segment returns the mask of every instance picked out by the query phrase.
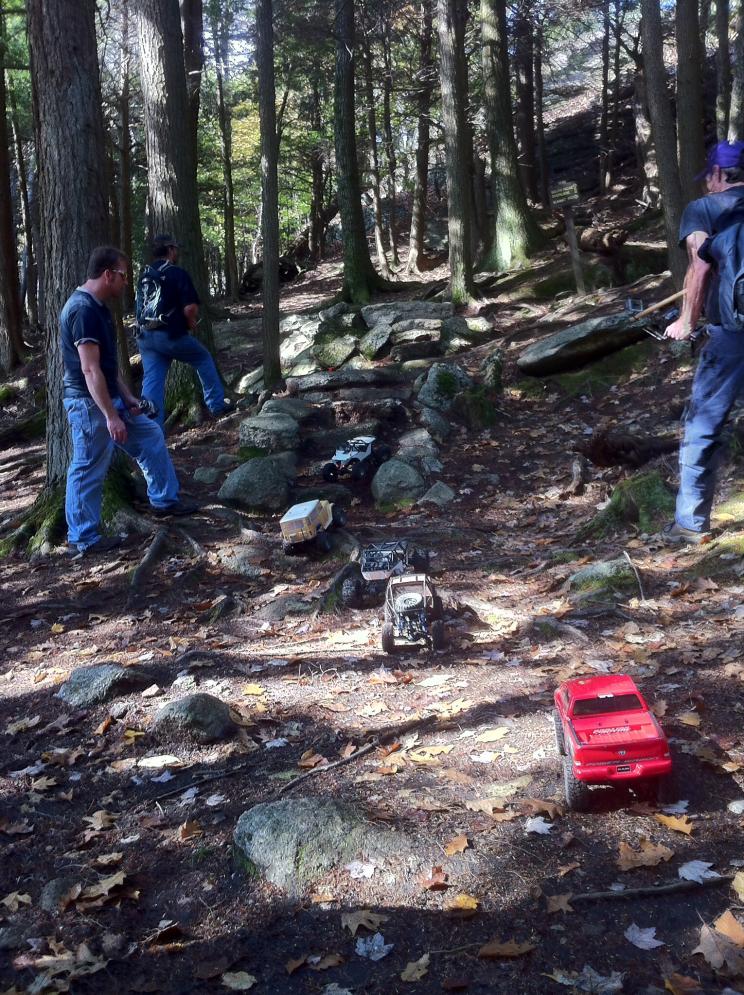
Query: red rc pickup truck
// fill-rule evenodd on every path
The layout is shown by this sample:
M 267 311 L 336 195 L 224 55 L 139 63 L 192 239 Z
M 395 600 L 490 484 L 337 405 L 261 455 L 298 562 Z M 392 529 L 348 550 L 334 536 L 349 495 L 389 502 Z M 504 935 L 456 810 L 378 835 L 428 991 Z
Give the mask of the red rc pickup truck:
M 582 812 L 590 806 L 590 784 L 629 784 L 637 789 L 653 790 L 656 799 L 670 800 L 672 762 L 668 741 L 657 719 L 650 710 L 631 677 L 624 675 L 610 675 L 568 680 L 560 685 L 554 695 L 555 708 L 553 715 L 557 751 L 563 760 L 566 803 L 569 809 Z

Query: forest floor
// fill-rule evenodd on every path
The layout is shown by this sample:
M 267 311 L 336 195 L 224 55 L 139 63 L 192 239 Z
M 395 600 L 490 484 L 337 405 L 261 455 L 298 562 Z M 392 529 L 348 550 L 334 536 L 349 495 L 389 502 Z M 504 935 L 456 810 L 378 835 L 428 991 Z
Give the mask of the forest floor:
M 361 485 L 350 509 L 348 530 L 361 541 L 412 535 L 432 549 L 434 578 L 444 598 L 450 645 L 442 653 L 406 646 L 392 659 L 380 652 L 380 610 L 278 617 L 272 607 L 286 594 L 312 601 L 342 564 L 337 560 L 295 558 L 251 581 L 224 571 L 217 553 L 237 535 L 210 488 L 190 483 L 195 468 L 238 448 L 239 415 L 172 435 L 170 442 L 180 479 L 204 508 L 180 523 L 205 554 L 168 553 L 134 593 L 129 579 L 144 550 L 133 542 L 107 560 L 6 559 L 2 565 L 0 618 L 0 938 L 13 929 L 23 938 L 0 958 L 0 989 L 24 991 L 216 993 L 241 984 L 259 993 L 558 992 L 737 991 L 722 960 L 718 975 L 696 947 L 716 942 L 702 929 L 744 900 L 728 878 L 685 892 L 638 895 L 637 887 L 678 881 L 682 866 L 697 860 L 730 877 L 744 864 L 741 815 L 726 806 L 744 796 L 741 635 L 744 616 L 742 460 L 733 452 L 722 474 L 716 525 L 724 532 L 708 546 L 670 550 L 631 522 L 590 540 L 581 532 L 620 481 L 637 470 L 592 465 L 584 494 L 570 494 L 573 456 L 606 425 L 646 436 L 673 432 L 690 387 L 692 362 L 651 340 L 631 369 L 545 381 L 520 378 L 513 361 L 525 345 L 582 313 L 581 302 L 508 301 L 497 283 L 478 308 L 494 317 L 494 339 L 455 358 L 470 370 L 498 342 L 507 359 L 499 423 L 479 433 L 460 429 L 442 446 L 443 478 L 458 494 L 449 508 L 382 514 Z M 627 793 L 599 791 L 590 814 L 567 813 L 551 721 L 552 690 L 569 675 L 627 672 L 636 678 L 672 740 L 680 793 L 671 816 Z M 231 835 L 241 812 L 268 800 L 304 769 L 315 773 L 289 796 L 342 798 L 397 834 L 419 857 L 418 872 L 399 854 L 325 875 L 308 898 L 298 901 L 235 868 Z M 233 705 L 242 722 L 241 736 L 227 746 L 159 745 L 147 730 L 153 711 L 189 686 L 212 692 Z M 71 712 L 54 694 L 73 668 L 106 660 L 154 671 L 162 693 L 152 699 L 135 692 L 86 712 Z M 585 564 L 626 554 L 638 570 L 639 585 L 622 596 L 596 603 L 569 593 L 566 578 Z M 6 520 L 31 502 L 42 483 L 41 445 L 6 450 L 0 482 L 0 517 Z M 338 289 L 338 266 L 330 264 L 283 295 L 282 312 L 314 307 Z M 370 911 L 392 950 L 377 962 L 359 955 L 344 913 Z M 233 370 L 252 366 L 260 344 L 254 335 L 222 357 Z M 69 884 L 53 914 L 39 904 L 43 887 L 54 878 Z M 374 737 L 388 744 L 331 770 L 322 768 Z M 139 759 L 164 752 L 176 754 L 166 776 L 135 765 Z M 624 934 L 655 927 L 659 947 L 640 949 Z M 676 455 L 653 459 L 647 466 L 674 483 Z M 623 308 L 624 289 L 591 298 L 608 311 Z M 252 517 L 250 527 L 274 535 L 278 520 Z M 729 974 L 741 974 L 740 946 L 731 941 Z M 202 774 L 238 770 L 189 792 Z M 317 480 L 317 465 L 304 464 L 300 476 Z M 256 317 L 255 304 L 236 317 Z

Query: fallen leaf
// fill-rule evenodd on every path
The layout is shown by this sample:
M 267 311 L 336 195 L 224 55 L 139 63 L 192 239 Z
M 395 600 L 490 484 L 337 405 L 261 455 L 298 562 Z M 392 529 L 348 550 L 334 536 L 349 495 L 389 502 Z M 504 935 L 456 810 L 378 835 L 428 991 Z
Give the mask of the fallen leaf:
M 362 927 L 372 932 L 377 931 L 382 923 L 386 922 L 389 917 L 372 912 L 369 910 L 360 910 L 353 912 L 341 914 L 341 924 L 342 928 L 348 928 L 352 936 L 356 936 L 357 930 Z
M 744 946 L 744 929 L 729 909 L 714 922 L 714 926 L 716 930 L 726 936 L 738 946 Z
M 98 855 L 93 862 L 95 866 L 102 867 L 116 866 L 118 864 L 122 861 L 124 854 L 123 852 L 112 852 Z
M 180 841 L 185 841 L 203 835 L 203 830 L 199 822 L 195 820 L 188 820 L 179 826 L 177 836 Z
M 234 991 L 247 991 L 253 988 L 257 981 L 256 977 L 247 973 L 242 971 L 240 972 L 229 972 L 222 974 L 221 981 L 224 987 Z
M 415 982 L 421 980 L 427 973 L 430 961 L 430 957 L 429 953 L 425 953 L 422 957 L 415 961 L 409 962 L 403 971 L 400 976 L 401 980 L 405 982 Z
M 559 865 L 557 872 L 559 877 L 562 877 L 574 870 L 580 867 L 580 863 L 575 861 L 566 865 Z
M 53 787 L 57 784 L 56 778 L 45 776 L 43 776 L 32 780 L 31 785 L 32 789 L 38 792 L 43 792 Z
M 137 739 L 146 735 L 145 731 L 138 730 L 131 728 L 127 728 L 124 733 L 124 737 L 127 741 L 131 743 L 136 741 Z
M 83 821 L 88 823 L 93 831 L 102 831 L 108 829 L 113 825 L 116 818 L 118 818 L 118 813 L 112 813 L 105 810 L 98 810 L 91 816 L 87 816 L 83 817 Z
M 624 931 L 624 935 L 627 940 L 639 949 L 650 950 L 664 945 L 663 941 L 655 939 L 656 927 L 651 927 L 641 928 L 634 922 Z
M 688 976 L 684 976 L 674 972 L 669 978 L 665 978 L 665 990 L 669 991 L 672 995 L 695 995 L 702 992 L 699 982 L 695 979 Z
M 644 836 L 640 840 L 640 851 L 636 851 L 628 844 L 621 841 L 619 845 L 619 855 L 617 859 L 617 864 L 621 872 L 643 866 L 655 866 L 664 861 L 669 861 L 674 854 L 672 849 L 660 844 L 654 844 Z
M 453 676 L 452 674 L 445 674 L 441 675 L 435 675 L 425 679 L 420 682 L 419 681 L 417 686 L 426 688 L 435 687 L 440 687 L 452 680 Z
M 164 754 L 166 755 L 160 755 L 142 758 L 137 761 L 137 766 L 141 768 L 150 769 L 158 769 L 174 767 L 178 768 L 184 766 L 184 762 L 179 758 L 174 755 Z
M 343 957 L 337 953 L 331 953 L 323 956 L 315 955 L 310 955 L 306 958 L 306 962 L 309 968 L 314 971 L 323 971 L 341 965 L 344 961 Z
M 305 965 L 308 955 L 304 955 L 297 958 L 292 958 L 285 963 L 285 969 L 288 975 L 295 973 L 299 968 Z
M 12 912 L 16 912 L 21 905 L 31 905 L 31 896 L 25 893 L 11 892 L 2 899 L 0 903 Z
M 10 836 L 19 835 L 27 835 L 34 832 L 34 827 L 26 821 L 11 823 L 6 819 L 0 819 L 0 832 Z
M 671 816 L 655 813 L 654 818 L 660 823 L 675 831 L 688 835 L 691 835 L 695 827 L 691 820 L 686 816 L 679 817 Z
M 715 970 L 719 970 L 725 965 L 733 974 L 738 975 L 744 973 L 744 960 L 740 947 L 729 938 L 708 925 L 701 927 L 699 945 L 692 951 L 693 955 L 698 953 L 702 954 L 705 959 Z
M 734 877 L 731 884 L 737 895 L 740 901 L 744 901 L 744 871 L 738 871 Z
M 81 903 L 95 902 L 96 899 L 106 899 L 112 896 L 109 894 L 115 889 L 121 887 L 124 883 L 126 879 L 126 875 L 122 870 L 110 876 L 100 879 L 96 884 L 86 887 L 81 893 L 79 899 Z
M 350 711 L 350 708 L 339 701 L 326 700 L 318 702 L 318 706 L 325 710 L 337 713 L 345 713 Z
M 305 751 L 298 762 L 298 767 L 305 769 L 312 769 L 321 764 L 324 764 L 328 762 L 325 757 L 317 753 L 312 749 Z
M 528 941 L 520 943 L 514 940 L 503 941 L 495 939 L 478 949 L 478 957 L 491 959 L 520 957 L 534 949 L 536 945 Z
M 701 717 L 696 711 L 688 711 L 679 714 L 676 716 L 676 720 L 685 725 L 692 727 L 699 727 L 701 723 Z
M 613 995 L 622 991 L 623 987 L 623 974 L 619 972 L 613 972 L 608 976 L 602 976 L 589 965 L 587 964 L 580 973 L 572 971 L 564 971 L 556 968 L 552 973 L 545 976 L 560 984 L 582 992 L 593 993 L 597 995 Z
M 538 816 L 533 818 L 528 818 L 525 823 L 525 832 L 545 835 L 549 834 L 554 827 L 552 823 L 546 822 L 542 816 Z
M 265 694 L 265 690 L 259 685 L 254 683 L 249 683 L 243 687 L 243 694 L 250 696 L 259 696 Z
M 557 912 L 572 912 L 574 911 L 569 901 L 573 897 L 571 893 L 565 893 L 551 896 L 546 896 L 546 910 L 549 915 Z
M 544 813 L 552 820 L 563 815 L 564 811 L 562 804 L 554 802 L 531 798 L 527 798 L 518 800 L 518 805 L 521 811 L 525 814 L 536 815 Z
M 431 874 L 428 878 L 420 877 L 422 887 L 426 890 L 434 891 L 447 889 L 449 886 L 447 883 L 449 875 L 445 872 L 441 866 L 433 866 Z
M 466 835 L 458 835 L 448 842 L 444 847 L 444 851 L 447 856 L 452 856 L 463 851 L 469 847 L 469 841 Z
M 473 912 L 477 910 L 479 906 L 479 900 L 473 896 L 467 893 L 460 893 L 447 899 L 443 906 L 447 911 L 462 912 Z
M 489 743 L 496 742 L 509 734 L 509 727 L 500 726 L 485 731 L 476 738 L 476 742 L 483 743 Z
M 720 873 L 710 870 L 712 863 L 698 860 L 692 860 L 679 867 L 678 874 L 681 879 L 693 881 L 700 883 L 704 880 L 720 878 Z
M 32 718 L 22 718 L 9 724 L 5 730 L 5 734 L 12 736 L 20 732 L 24 732 L 35 727 L 40 723 L 41 715 L 37 715 Z

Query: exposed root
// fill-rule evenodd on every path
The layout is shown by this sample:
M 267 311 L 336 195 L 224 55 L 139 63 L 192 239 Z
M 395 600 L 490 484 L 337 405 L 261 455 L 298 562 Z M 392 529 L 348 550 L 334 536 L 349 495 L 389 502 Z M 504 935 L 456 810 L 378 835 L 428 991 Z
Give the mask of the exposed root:
M 63 538 L 65 526 L 64 507 L 64 487 L 60 487 L 42 491 L 32 506 L 17 521 L 17 525 L 9 535 L 0 541 L 0 558 L 23 548 L 30 554 L 38 552 L 46 553 Z
M 151 571 L 165 548 L 169 531 L 166 526 L 162 526 L 157 531 L 138 566 L 133 571 L 130 582 L 130 600 L 138 594 L 142 583 Z

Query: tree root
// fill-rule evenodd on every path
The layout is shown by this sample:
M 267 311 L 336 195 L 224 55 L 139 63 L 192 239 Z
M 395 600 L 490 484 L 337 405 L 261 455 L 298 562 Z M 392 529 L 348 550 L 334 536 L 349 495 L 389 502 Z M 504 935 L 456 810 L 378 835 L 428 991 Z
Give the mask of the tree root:
M 48 490 L 43 490 L 29 509 L 21 515 L 15 528 L 10 534 L 0 541 L 0 557 L 8 555 L 23 548 L 30 554 L 38 552 L 47 553 L 63 536 L 65 523 L 64 510 L 64 487 L 59 487 Z
M 149 574 L 165 548 L 169 530 L 164 526 L 158 529 L 144 556 L 132 574 L 130 582 L 130 602 L 139 592 L 140 587 L 145 577 Z
M 583 893 L 572 895 L 570 899 L 570 904 L 603 900 L 610 900 L 660 896 L 728 883 L 733 879 L 733 875 L 721 875 L 720 877 L 704 879 L 701 881 L 679 880 L 656 886 L 643 886 L 616 891 L 603 891 Z
M 280 797 L 314 775 L 339 767 L 359 758 L 366 755 L 379 746 L 379 741 L 375 738 L 365 745 L 348 756 L 327 764 L 320 765 L 285 783 L 276 793 L 276 798 Z

